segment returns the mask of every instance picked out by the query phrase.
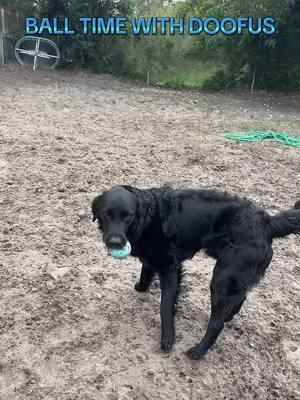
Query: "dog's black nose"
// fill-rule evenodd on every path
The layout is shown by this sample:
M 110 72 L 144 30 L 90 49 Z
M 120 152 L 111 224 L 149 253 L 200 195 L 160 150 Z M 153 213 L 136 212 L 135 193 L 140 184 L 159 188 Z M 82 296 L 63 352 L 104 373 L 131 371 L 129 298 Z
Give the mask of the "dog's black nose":
M 114 249 L 112 248 L 120 249 L 118 248 L 123 248 L 126 242 L 126 240 L 119 236 L 110 236 L 107 241 L 107 243 L 108 247 Z

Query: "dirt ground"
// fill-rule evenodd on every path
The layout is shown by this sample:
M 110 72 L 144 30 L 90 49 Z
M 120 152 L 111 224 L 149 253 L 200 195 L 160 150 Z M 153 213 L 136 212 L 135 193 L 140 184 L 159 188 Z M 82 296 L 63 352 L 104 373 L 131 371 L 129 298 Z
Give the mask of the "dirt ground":
M 204 335 L 209 315 L 209 284 L 214 261 L 200 254 L 186 264 L 184 287 L 177 312 L 177 343 L 169 355 L 160 354 L 159 345 L 160 330 L 159 311 L 160 292 L 157 281 L 148 294 L 139 294 L 132 289 L 141 269 L 133 257 L 121 262 L 108 257 L 90 213 L 91 200 L 104 189 L 117 184 L 131 184 L 142 187 L 157 186 L 167 183 L 176 187 L 217 187 L 249 197 L 273 213 L 291 207 L 299 197 L 300 155 L 298 150 L 275 144 L 241 144 L 224 139 L 224 132 L 242 132 L 252 129 L 284 131 L 300 137 L 300 96 L 256 94 L 253 98 L 247 93 L 212 94 L 166 90 L 83 72 L 35 72 L 11 65 L 0 69 L 0 179 L 1 250 L 0 279 L 0 399 L 106 400 L 299 399 L 300 366 L 299 273 L 299 239 L 294 236 L 275 242 L 273 261 L 260 285 L 251 292 L 239 315 L 226 327 L 213 348 L 201 362 L 191 362 L 184 353 Z

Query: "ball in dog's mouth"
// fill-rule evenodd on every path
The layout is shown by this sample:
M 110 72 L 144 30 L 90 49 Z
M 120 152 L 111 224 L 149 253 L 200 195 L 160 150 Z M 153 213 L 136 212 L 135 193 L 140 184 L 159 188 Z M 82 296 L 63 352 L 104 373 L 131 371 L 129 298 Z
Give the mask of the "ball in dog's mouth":
M 108 251 L 110 255 L 116 259 L 124 259 L 128 257 L 130 255 L 131 251 L 131 246 L 129 241 L 127 241 L 126 245 L 121 249 L 109 249 Z

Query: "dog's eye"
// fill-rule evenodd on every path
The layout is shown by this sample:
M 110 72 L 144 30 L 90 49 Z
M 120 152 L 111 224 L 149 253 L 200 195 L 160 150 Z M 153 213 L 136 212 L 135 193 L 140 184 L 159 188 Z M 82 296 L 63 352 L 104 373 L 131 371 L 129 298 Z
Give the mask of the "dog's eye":
M 127 220 L 131 218 L 132 214 L 124 211 L 124 212 L 121 213 L 121 217 L 123 220 Z
M 102 212 L 103 217 L 106 219 L 110 218 L 110 214 L 109 210 L 105 209 L 103 209 Z

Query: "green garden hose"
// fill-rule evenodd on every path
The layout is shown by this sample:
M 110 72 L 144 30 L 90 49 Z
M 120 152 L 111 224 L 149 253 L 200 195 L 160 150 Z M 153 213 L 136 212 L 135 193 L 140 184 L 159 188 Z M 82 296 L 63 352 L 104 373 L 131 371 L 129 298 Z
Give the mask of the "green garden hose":
M 248 142 L 253 143 L 265 141 L 273 142 L 277 142 L 284 145 L 290 146 L 296 148 L 300 148 L 300 138 L 290 138 L 287 134 L 281 133 L 263 132 L 255 131 L 251 131 L 246 134 L 247 135 L 227 134 L 226 133 L 225 138 L 242 142 Z

